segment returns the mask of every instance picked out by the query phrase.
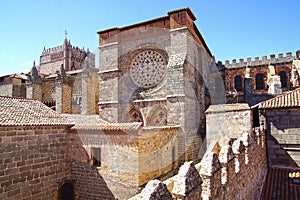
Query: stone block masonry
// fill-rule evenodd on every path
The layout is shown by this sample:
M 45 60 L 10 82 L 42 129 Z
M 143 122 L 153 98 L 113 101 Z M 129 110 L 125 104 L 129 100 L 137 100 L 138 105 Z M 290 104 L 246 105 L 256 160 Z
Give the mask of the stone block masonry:
M 267 137 L 268 159 L 268 164 L 271 166 L 300 167 L 300 136 L 299 138 L 300 130 L 300 126 L 299 122 L 300 118 L 299 113 L 299 109 L 286 108 L 288 109 L 278 109 L 268 110 L 262 111 L 263 117 L 267 131 Z
M 218 105 L 211 105 L 206 111 L 206 123 L 207 129 L 206 138 L 208 147 L 212 142 L 219 141 L 220 145 L 227 144 L 231 138 L 236 138 L 240 137 L 243 133 L 247 133 L 251 132 L 252 128 L 252 112 L 247 104 L 222 104 Z
M 21 199 L 27 200 L 32 199 L 36 200 L 53 199 L 58 200 L 60 198 L 62 187 L 65 183 L 72 183 L 75 199 L 116 199 L 95 167 L 88 165 L 88 158 L 86 150 L 82 147 L 82 143 L 78 135 L 67 130 L 62 126 L 53 126 L 35 127 L 31 126 L 21 127 L 0 127 L 0 200 Z
M 76 199 L 100 199 L 98 200 L 104 199 L 111 200 L 115 199 L 114 196 L 110 190 L 107 186 L 104 180 L 100 174 L 99 173 L 96 167 L 92 167 L 90 166 L 86 163 L 73 161 L 72 164 L 72 176 L 73 180 L 76 180 L 75 189 L 75 193 Z
M 63 127 L 9 127 L 6 128 L 0 127 L 0 134 L 0 199 L 52 199 L 58 193 L 60 185 L 62 185 L 64 180 L 70 180 L 70 164 L 67 160 L 66 132 Z
M 232 145 L 225 145 L 216 151 L 215 147 L 216 143 L 209 148 L 200 163 L 187 162 L 180 167 L 178 174 L 162 182 L 157 180 L 148 181 L 148 183 L 141 193 L 129 199 L 131 200 L 146 199 L 152 200 L 167 199 L 182 199 L 186 200 L 195 199 L 202 199 L 206 200 L 219 199 L 258 199 L 267 169 L 265 142 L 265 133 L 261 130 L 257 129 L 250 134 L 246 133 L 234 140 Z
M 72 94 L 74 81 L 74 77 L 68 76 L 61 76 L 63 77 L 58 77 L 56 83 L 56 98 L 57 96 L 56 105 L 56 111 L 60 113 L 72 113 Z

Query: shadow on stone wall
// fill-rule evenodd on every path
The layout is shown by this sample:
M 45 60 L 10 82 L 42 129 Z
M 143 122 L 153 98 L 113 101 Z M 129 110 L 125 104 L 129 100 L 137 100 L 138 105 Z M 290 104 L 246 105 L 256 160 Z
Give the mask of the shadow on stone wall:
M 299 111 L 289 110 L 282 110 L 280 111 L 268 111 L 266 114 L 267 143 L 268 161 L 269 166 L 279 166 L 300 167 L 300 124 L 299 122 L 300 118 Z
M 69 146 L 68 153 L 69 157 L 72 162 L 71 169 L 71 178 L 74 185 L 75 199 L 92 199 L 96 200 L 109 199 L 115 199 L 115 198 L 111 191 L 108 187 L 105 181 L 98 171 L 97 167 L 89 165 L 90 157 L 89 159 L 89 154 L 83 146 L 81 139 L 78 135 L 77 131 L 69 130 L 68 134 L 69 142 Z
M 216 153 L 214 148 L 217 143 L 211 145 L 208 149 L 200 163 L 195 164 L 191 161 L 186 163 L 180 167 L 178 174 L 162 182 L 157 180 L 148 181 L 148 183 L 141 193 L 131 198 L 131 200 L 146 199 L 220 199 L 256 199 L 259 195 L 267 169 L 265 147 L 265 134 L 261 129 L 256 129 L 254 132 L 249 134 L 245 133 L 239 138 L 233 141 L 232 145 L 226 145 L 222 147 Z
M 293 151 L 293 149 L 300 149 L 300 145 L 298 144 L 280 144 L 276 138 L 269 134 L 267 136 L 267 149 L 268 165 L 273 166 L 282 166 L 295 167 L 299 167 L 299 165 L 291 155 L 292 153 L 292 155 L 298 152 L 299 155 L 299 150 L 297 151 Z

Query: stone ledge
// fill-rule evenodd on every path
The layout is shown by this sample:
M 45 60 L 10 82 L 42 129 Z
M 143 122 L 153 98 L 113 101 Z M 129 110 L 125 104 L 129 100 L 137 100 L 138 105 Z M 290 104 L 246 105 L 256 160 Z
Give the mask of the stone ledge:
M 114 42 L 112 43 L 101 45 L 97 48 L 100 48 L 107 47 L 116 45 L 120 44 L 118 42 Z
M 99 105 L 112 104 L 118 104 L 118 101 L 108 101 L 104 102 L 98 102 Z
M 216 113 L 233 112 L 247 110 L 249 111 L 250 110 L 250 106 L 249 108 L 248 104 L 244 104 L 243 102 L 243 104 L 239 103 L 240 104 L 224 104 L 216 105 L 212 105 L 207 109 L 205 113 L 207 114 L 212 113 Z
M 98 74 L 102 74 L 106 73 L 117 72 L 121 70 L 117 69 L 111 69 L 109 70 L 103 71 L 99 71 Z
M 136 100 L 132 101 L 133 103 L 144 102 L 158 101 L 165 101 L 168 99 L 166 98 L 159 98 L 155 99 L 150 99 Z

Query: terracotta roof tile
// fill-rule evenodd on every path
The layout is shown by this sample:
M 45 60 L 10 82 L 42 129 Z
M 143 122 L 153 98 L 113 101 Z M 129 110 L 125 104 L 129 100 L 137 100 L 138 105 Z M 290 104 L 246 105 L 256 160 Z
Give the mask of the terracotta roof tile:
M 69 126 L 74 125 L 70 121 L 48 107 L 42 103 L 36 100 L 18 98 L 4 97 L 0 97 L 0 126 L 36 126 L 59 125 L 65 125 Z
M 300 168 L 287 168 L 273 167 L 268 170 L 268 171 L 266 179 L 261 192 L 260 200 L 279 199 L 300 199 L 300 178 L 297 178 L 297 174 L 299 174 L 300 172 Z
M 300 88 L 298 88 L 294 90 L 268 100 L 260 103 L 258 105 L 260 109 L 268 109 L 283 108 L 287 108 L 300 107 Z
M 64 114 L 63 116 L 67 117 L 72 121 L 76 124 L 75 125 L 72 129 L 77 129 L 96 130 L 110 131 L 129 130 L 138 130 L 142 124 L 141 122 L 121 123 L 111 123 L 106 121 L 102 119 L 97 115 L 70 115 Z

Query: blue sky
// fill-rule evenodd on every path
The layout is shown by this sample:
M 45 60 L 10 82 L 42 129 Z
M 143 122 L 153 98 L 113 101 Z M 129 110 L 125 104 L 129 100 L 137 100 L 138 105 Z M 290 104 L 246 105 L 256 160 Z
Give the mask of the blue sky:
M 68 37 L 73 45 L 94 50 L 98 45 L 97 31 L 113 27 L 120 27 L 167 15 L 168 11 L 185 7 L 189 7 L 197 18 L 196 23 L 209 48 L 217 60 L 227 60 L 258 56 L 282 53 L 290 51 L 293 53 L 300 48 L 300 0 L 273 1 L 269 0 L 250 0 L 246 1 L 236 0 L 155 0 L 148 1 L 136 0 L 119 1 L 87 0 L 28 0 L 24 1 L 14 0 L 4 1 L 0 1 L 0 75 L 24 71 L 31 68 L 34 59 L 39 64 L 39 57 L 44 47 L 48 48 L 61 45 L 65 36 L 65 29 L 68 33 Z

